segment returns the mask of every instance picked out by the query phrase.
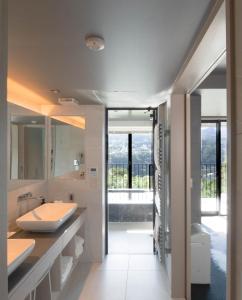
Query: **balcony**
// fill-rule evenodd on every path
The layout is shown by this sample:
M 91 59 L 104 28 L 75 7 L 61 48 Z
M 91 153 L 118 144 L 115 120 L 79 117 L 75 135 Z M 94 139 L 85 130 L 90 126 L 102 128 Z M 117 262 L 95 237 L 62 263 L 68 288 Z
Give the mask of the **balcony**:
M 212 213 L 216 214 L 220 212 L 224 216 L 227 212 L 227 165 L 223 164 L 221 167 L 221 179 L 218 178 L 218 174 L 216 164 L 201 164 L 201 207 L 202 213 Z M 220 199 L 218 198 L 220 194 Z

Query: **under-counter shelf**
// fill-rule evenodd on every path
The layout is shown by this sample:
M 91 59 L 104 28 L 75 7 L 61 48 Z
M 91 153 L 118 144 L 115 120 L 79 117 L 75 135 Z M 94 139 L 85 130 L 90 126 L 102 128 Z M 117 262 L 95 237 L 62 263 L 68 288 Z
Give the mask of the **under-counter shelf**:
M 46 299 L 53 299 L 52 295 L 49 296 L 48 289 L 46 289 L 46 297 L 40 299 L 40 296 L 43 290 L 40 286 L 45 285 L 50 281 L 50 291 L 53 291 L 51 274 L 50 270 L 54 267 L 56 261 L 68 248 L 68 243 L 72 242 L 74 236 L 79 232 L 84 222 L 85 212 L 85 208 L 79 208 L 71 218 L 65 223 L 54 233 L 29 233 L 21 231 L 15 234 L 12 238 L 31 238 L 35 239 L 35 247 L 32 253 L 20 267 L 9 276 L 9 300 L 22 300 L 26 299 L 31 300 Z M 74 258 L 70 271 L 70 273 L 73 269 L 74 263 Z M 42 284 L 42 277 L 44 281 Z M 48 279 L 45 278 L 47 275 Z
M 66 282 L 79 261 L 84 249 L 84 240 L 80 235 L 80 231 L 78 234 L 74 235 L 74 236 L 62 251 L 61 253 L 56 259 L 50 270 L 51 277 L 51 281 L 52 289 L 54 296 L 53 298 L 55 299 L 63 288 Z

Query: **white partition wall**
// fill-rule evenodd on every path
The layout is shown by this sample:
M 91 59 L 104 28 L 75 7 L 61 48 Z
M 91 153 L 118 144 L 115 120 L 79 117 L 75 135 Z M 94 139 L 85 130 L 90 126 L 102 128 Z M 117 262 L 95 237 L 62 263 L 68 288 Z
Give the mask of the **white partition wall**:
M 167 152 L 169 153 L 165 160 L 166 160 L 166 172 L 170 178 L 164 181 L 167 186 L 165 215 L 160 216 L 166 219 L 165 224 L 165 259 L 164 263 L 169 277 L 171 292 L 173 299 L 185 299 L 186 295 L 186 196 L 186 180 L 185 173 L 186 169 L 185 142 L 185 121 L 185 95 L 181 94 L 172 94 L 166 102 L 165 109 L 167 128 L 165 135 L 169 137 Z M 159 108 L 159 112 L 158 121 L 164 119 L 164 103 Z
M 201 223 L 201 168 L 200 164 L 201 154 L 201 101 L 201 95 L 191 95 L 190 108 L 191 112 L 190 115 L 190 119 L 191 130 L 190 134 L 191 142 L 191 176 L 192 180 L 191 195 L 191 223 Z
M 170 168 L 170 186 L 171 210 L 170 214 L 171 230 L 171 244 L 172 248 L 171 253 L 171 285 L 172 297 L 175 298 L 185 299 L 186 295 L 186 222 L 186 206 L 185 189 L 186 185 L 185 172 L 186 168 L 185 167 L 185 95 L 181 94 L 172 94 L 170 100 L 170 159 L 171 163 Z
M 6 246 L 7 238 L 6 240 L 7 232 L 7 106 L 6 97 L 7 63 L 7 1 L 3 0 L 0 0 L 0 251 L 1 255 L 0 264 L 0 291 L 1 295 L 0 298 L 4 300 L 7 299 L 7 256 L 6 252 L 7 248 Z

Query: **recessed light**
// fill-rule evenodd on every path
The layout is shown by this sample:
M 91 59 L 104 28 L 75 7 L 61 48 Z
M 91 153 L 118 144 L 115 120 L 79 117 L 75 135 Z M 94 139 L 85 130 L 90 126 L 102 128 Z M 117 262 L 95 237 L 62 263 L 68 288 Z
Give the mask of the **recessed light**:
M 99 51 L 103 50 L 105 46 L 104 39 L 102 37 L 98 36 L 94 36 L 90 35 L 91 36 L 86 36 L 85 41 L 86 46 L 91 50 L 95 51 Z

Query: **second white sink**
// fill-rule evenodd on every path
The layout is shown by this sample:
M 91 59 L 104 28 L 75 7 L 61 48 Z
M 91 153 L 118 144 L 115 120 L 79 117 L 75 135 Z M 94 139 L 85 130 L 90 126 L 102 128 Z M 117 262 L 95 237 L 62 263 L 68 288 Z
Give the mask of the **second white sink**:
M 10 275 L 19 265 L 23 263 L 23 262 L 30 254 L 33 250 L 35 245 L 35 240 L 31 239 L 8 239 L 7 242 L 7 257 L 8 271 L 8 275 Z
M 56 230 L 74 213 L 77 208 L 77 203 L 47 203 L 42 205 L 22 216 L 16 220 L 17 225 L 24 230 L 28 231 L 37 232 L 52 232 Z

